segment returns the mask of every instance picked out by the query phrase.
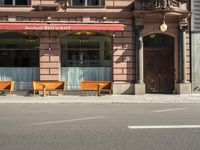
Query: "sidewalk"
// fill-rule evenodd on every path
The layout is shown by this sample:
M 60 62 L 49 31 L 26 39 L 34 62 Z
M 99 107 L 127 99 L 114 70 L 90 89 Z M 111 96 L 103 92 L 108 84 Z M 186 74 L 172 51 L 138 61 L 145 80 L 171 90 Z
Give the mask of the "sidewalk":
M 179 95 L 173 95 L 155 94 L 148 94 L 144 95 L 114 95 L 110 96 L 108 95 L 98 96 L 100 97 L 94 96 L 49 96 L 45 97 L 37 96 L 8 96 L 10 95 L 4 96 L 0 96 L 0 104 L 9 103 L 57 103 L 200 103 L 200 94 Z

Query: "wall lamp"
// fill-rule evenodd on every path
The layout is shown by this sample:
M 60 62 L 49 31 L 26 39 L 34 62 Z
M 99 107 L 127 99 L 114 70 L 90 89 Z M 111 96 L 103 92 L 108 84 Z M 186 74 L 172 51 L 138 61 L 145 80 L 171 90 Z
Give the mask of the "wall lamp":
M 162 17 L 162 24 L 160 26 L 160 30 L 161 32 L 165 32 L 166 31 L 168 27 L 166 23 L 165 22 L 165 14 L 163 12 Z
M 47 24 L 50 24 L 51 18 L 52 20 L 51 16 L 48 16 L 46 20 L 47 20 Z

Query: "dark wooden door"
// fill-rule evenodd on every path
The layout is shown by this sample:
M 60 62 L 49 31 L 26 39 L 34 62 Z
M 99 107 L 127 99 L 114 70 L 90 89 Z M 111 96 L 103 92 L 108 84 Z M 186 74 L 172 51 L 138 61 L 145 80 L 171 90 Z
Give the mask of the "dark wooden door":
M 145 51 L 144 54 L 144 79 L 146 86 L 146 92 L 149 93 L 172 93 L 174 88 L 174 77 L 173 70 L 174 66 L 173 55 L 173 51 Z

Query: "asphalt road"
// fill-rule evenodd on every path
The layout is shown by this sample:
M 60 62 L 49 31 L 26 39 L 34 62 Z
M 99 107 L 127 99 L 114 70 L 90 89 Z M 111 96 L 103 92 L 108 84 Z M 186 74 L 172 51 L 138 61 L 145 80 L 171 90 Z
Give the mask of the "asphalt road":
M 200 150 L 200 104 L 0 104 L 0 150 Z

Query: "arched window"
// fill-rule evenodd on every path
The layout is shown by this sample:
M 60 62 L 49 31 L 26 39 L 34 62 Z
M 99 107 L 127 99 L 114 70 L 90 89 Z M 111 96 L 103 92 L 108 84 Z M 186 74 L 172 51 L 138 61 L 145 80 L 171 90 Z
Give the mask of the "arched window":
M 32 35 L 28 35 L 27 33 L 9 32 L 0 32 L 0 81 L 8 81 L 12 80 L 15 81 L 15 89 L 18 90 L 23 90 L 32 89 L 32 81 L 36 81 L 39 80 L 39 38 Z
M 100 34 L 93 32 L 77 32 L 63 38 L 62 41 L 62 65 L 63 67 L 67 67 L 72 66 L 70 67 L 87 66 L 93 66 L 98 67 L 111 66 L 112 45 L 112 41 L 110 37 Z
M 161 48 L 167 49 L 165 48 L 172 49 L 174 46 L 174 41 L 173 37 L 167 36 L 169 35 L 161 34 L 151 34 L 149 35 L 144 37 L 144 47 L 147 48 L 158 48 L 163 49 Z
M 80 82 L 83 81 L 87 80 L 94 81 L 112 81 L 112 39 L 109 37 L 102 34 L 97 33 L 93 32 L 89 32 L 85 31 L 86 32 L 77 32 L 66 36 L 62 38 L 61 42 L 62 46 L 62 52 L 61 56 L 62 62 L 62 69 L 61 78 L 62 80 L 67 82 L 68 91 L 69 90 L 76 90 L 80 89 Z

